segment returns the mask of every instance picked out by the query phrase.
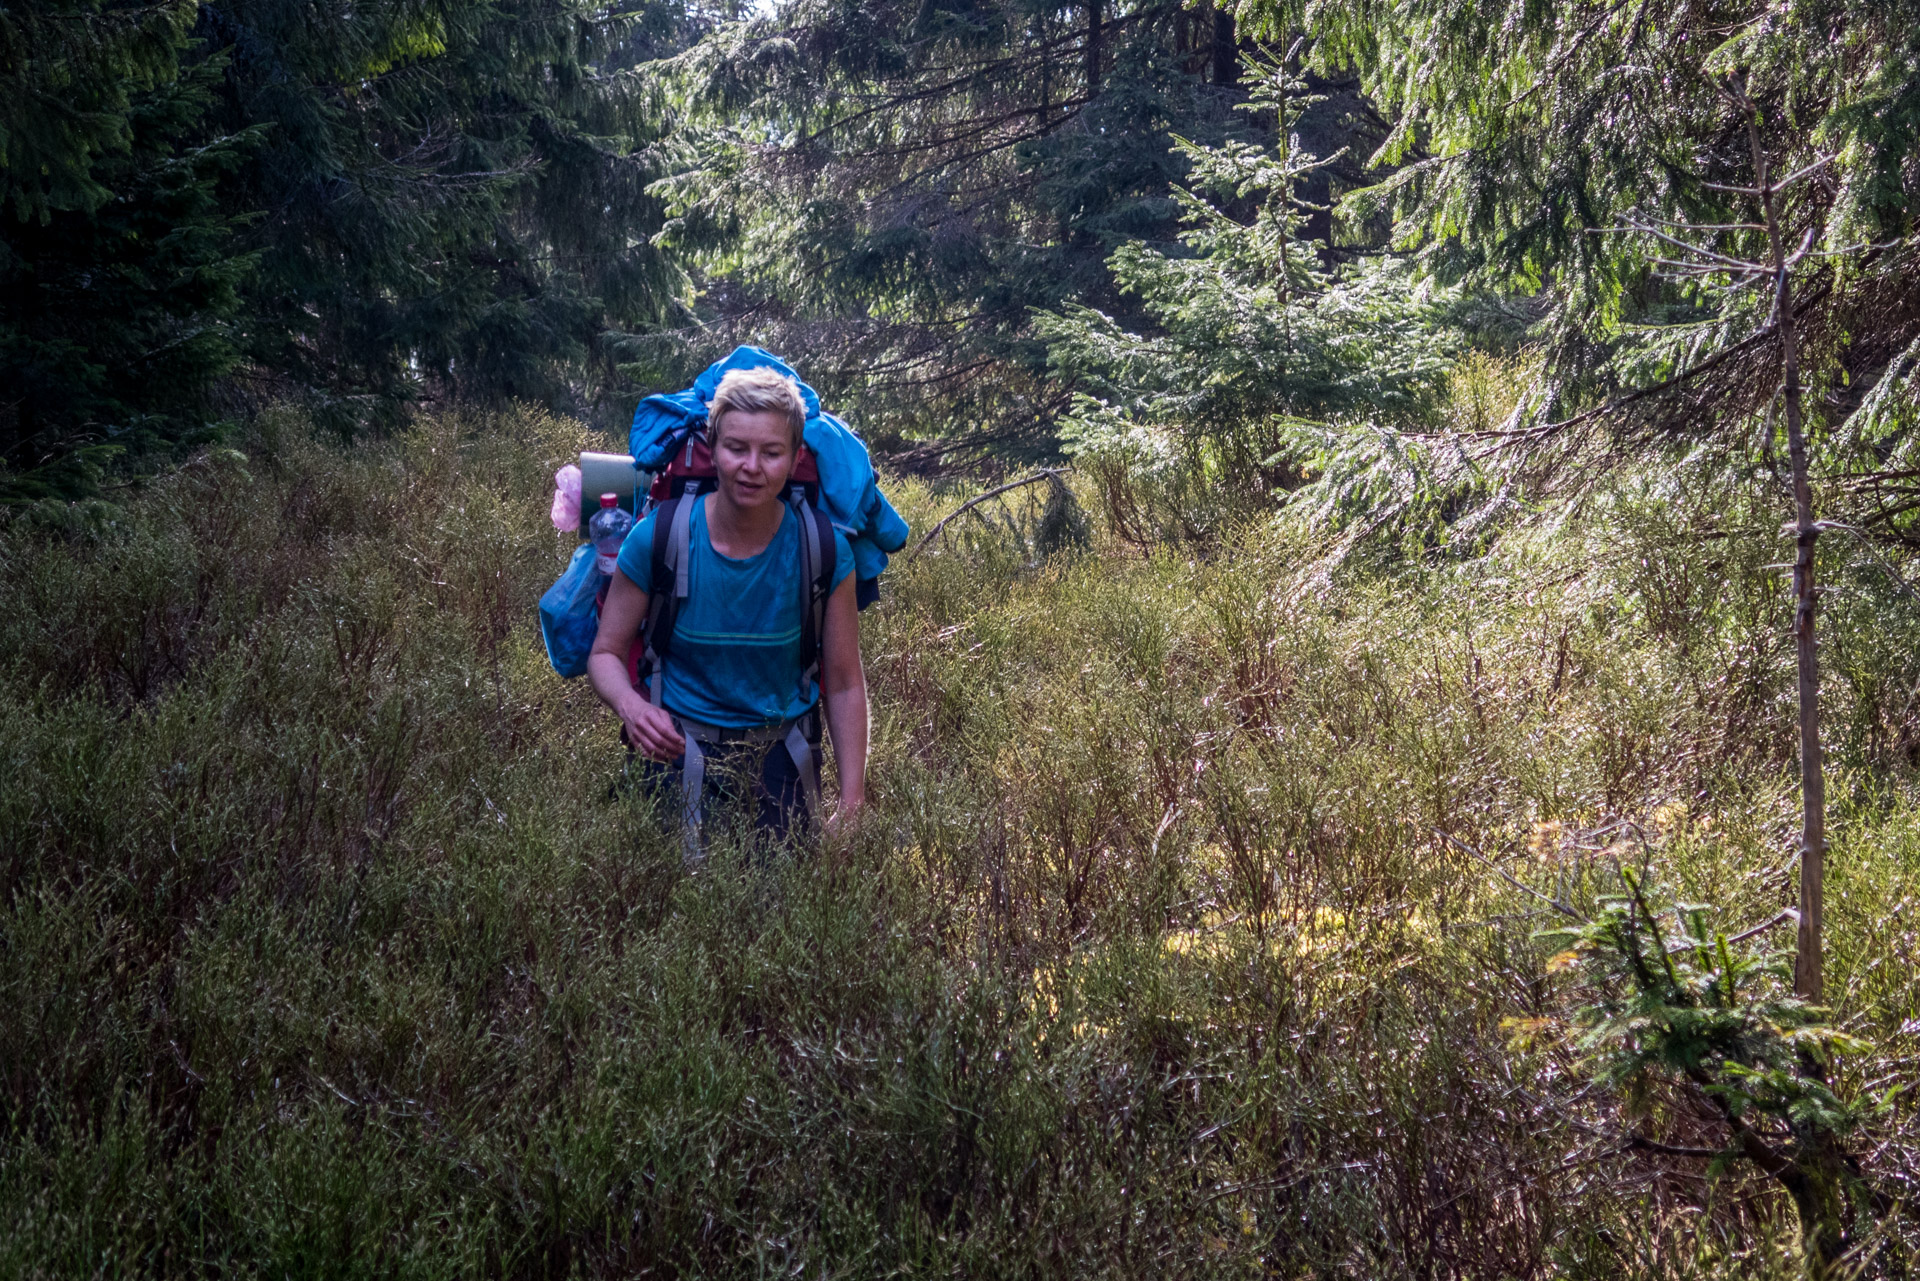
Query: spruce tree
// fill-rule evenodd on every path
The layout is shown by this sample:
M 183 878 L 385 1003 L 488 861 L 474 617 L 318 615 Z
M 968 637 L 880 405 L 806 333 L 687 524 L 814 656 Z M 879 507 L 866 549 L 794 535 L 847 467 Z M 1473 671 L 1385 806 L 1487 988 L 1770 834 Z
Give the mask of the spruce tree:
M 1374 159 L 1394 167 L 1390 180 L 1347 196 L 1347 218 L 1391 217 L 1396 240 L 1434 277 L 1529 300 L 1550 373 L 1516 425 L 1538 426 L 1675 378 L 1674 394 L 1640 398 L 1609 421 L 1670 433 L 1736 425 L 1773 395 L 1779 345 L 1766 337 L 1768 301 L 1669 276 L 1652 241 L 1611 231 L 1638 220 L 1709 231 L 1732 258 L 1753 258 L 1762 233 L 1740 188 L 1755 180 L 1744 122 L 1726 101 L 1728 77 L 1741 76 L 1767 123 L 1763 143 L 1781 175 L 1826 157 L 1831 164 L 1781 209 L 1794 243 L 1811 236 L 1804 275 L 1826 282 L 1801 296 L 1834 338 L 1828 375 L 1868 384 L 1920 333 L 1911 242 L 1920 181 L 1920 11 L 1912 2 L 1767 6 L 1744 2 L 1675 6 L 1576 4 L 1494 9 L 1460 0 L 1351 0 L 1312 6 L 1256 0 L 1239 13 L 1263 37 L 1307 30 L 1309 64 L 1328 74 L 1353 74 L 1393 126 Z M 1886 321 L 1862 328 L 1846 322 L 1849 311 Z
M 1047 343 L 1053 371 L 1076 392 L 1061 427 L 1067 449 L 1099 467 L 1117 467 L 1197 506 L 1267 505 L 1277 492 L 1313 489 L 1299 498 L 1366 512 L 1377 523 L 1387 511 L 1402 515 L 1420 502 L 1418 458 L 1380 449 L 1382 434 L 1425 428 L 1462 342 L 1444 291 L 1424 296 L 1414 288 L 1412 264 L 1391 254 L 1339 256 L 1325 240 L 1311 237 L 1299 192 L 1338 162 L 1297 146 L 1298 131 L 1287 127 L 1318 99 L 1305 80 L 1272 63 L 1250 68 L 1251 107 L 1275 120 L 1282 143 L 1233 142 L 1210 148 L 1182 141 L 1191 189 L 1177 191 L 1183 226 L 1176 248 L 1124 242 L 1108 260 L 1114 279 L 1144 315 L 1136 325 L 1082 302 L 1037 314 L 1035 331 Z M 1180 523 L 1192 533 L 1203 523 L 1189 510 Z
M 39 0 L 0 13 L 0 313 L 0 372 L 11 392 L 0 408 L 0 436 L 9 493 L 85 493 L 106 456 L 205 438 L 216 384 L 243 364 L 250 399 L 292 395 L 342 431 L 395 420 L 419 397 L 528 398 L 585 409 L 612 384 L 616 354 L 630 359 L 638 336 L 685 321 L 682 273 L 653 242 L 663 208 L 649 186 L 663 171 L 660 146 L 669 117 L 643 64 L 680 48 L 689 26 L 672 0 L 617 6 L 514 0 L 485 4 L 262 0 L 145 5 Z
M 0 200 L 15 219 L 45 218 L 55 211 L 94 209 L 114 195 L 93 168 L 100 159 L 126 151 L 132 142 L 131 105 L 137 95 L 164 87 L 174 78 L 186 31 L 197 12 L 193 0 L 162 0 L 153 4 L 124 0 L 31 0 L 0 9 Z
M 183 29 L 192 6 L 59 5 L 0 13 L 6 61 L 4 204 L 0 204 L 0 464 L 0 494 L 10 501 L 90 493 L 109 457 L 155 460 L 179 443 L 206 437 L 214 428 L 206 393 L 236 363 L 241 294 L 252 261 L 235 243 L 244 220 L 228 211 L 217 190 L 260 141 L 256 132 L 210 133 L 203 123 L 225 62 L 204 58 L 182 73 L 178 60 L 192 54 Z
M 650 239 L 661 213 L 647 186 L 658 176 L 663 114 L 638 64 L 673 49 L 682 25 L 678 6 L 661 3 L 618 6 L 514 0 L 478 5 L 286 0 L 224 0 L 203 7 L 197 29 L 208 42 L 233 50 L 219 121 L 231 130 L 270 126 L 270 142 L 232 187 L 233 203 L 263 211 L 252 238 L 262 263 L 251 294 L 250 361 L 277 374 L 339 428 L 394 419 L 408 402 L 424 396 L 525 397 L 578 408 L 605 382 L 613 339 L 678 319 L 681 276 Z
M 949 458 L 1051 449 L 1053 419 L 1067 404 L 1030 324 L 1033 309 L 1084 300 L 1129 313 L 1104 264 L 1117 245 L 1137 240 L 1174 245 L 1178 210 L 1171 192 L 1187 167 L 1175 136 L 1215 143 L 1253 127 L 1232 109 L 1244 94 L 1217 72 L 1238 62 L 1215 49 L 1220 35 L 1234 53 L 1231 24 L 1173 5 L 1052 7 L 1014 0 L 978 5 L 821 4 L 801 1 L 767 19 L 720 29 L 679 63 L 699 125 L 684 136 L 696 162 L 675 180 L 670 242 L 706 269 L 706 316 L 719 342 L 752 338 L 787 350 L 872 432 L 901 439 L 938 435 Z M 958 437 L 974 450 L 951 453 Z

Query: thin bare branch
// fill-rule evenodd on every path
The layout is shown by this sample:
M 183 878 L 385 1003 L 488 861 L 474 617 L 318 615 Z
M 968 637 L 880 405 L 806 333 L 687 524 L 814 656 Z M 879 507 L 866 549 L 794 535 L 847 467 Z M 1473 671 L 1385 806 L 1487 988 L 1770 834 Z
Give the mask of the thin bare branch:
M 937 523 L 902 563 L 909 564 L 936 538 L 949 523 L 981 503 L 1017 488 L 1051 478 L 1058 478 L 1071 469 L 1065 468 L 1053 469 L 1043 469 L 1029 476 L 999 486 L 985 492 L 968 501 Z
M 1816 160 L 1799 170 L 1770 184 L 1771 190 L 1781 191 L 1834 160 L 1838 153 L 1834 153 Z
M 1649 224 L 1639 223 L 1630 223 L 1625 226 L 1593 229 L 1598 233 L 1629 232 L 1653 236 L 1689 252 L 1720 261 L 1747 271 L 1766 271 L 1766 264 L 1754 261 L 1735 258 L 1670 235 Z
M 1757 936 L 1782 923 L 1797 922 L 1798 914 L 1793 908 L 1786 908 L 1764 921 L 1734 935 L 1728 937 L 1727 942 L 1731 944 L 1740 943 Z
M 1439 829 L 1433 829 L 1435 835 L 1449 842 L 1479 861 L 1512 886 L 1548 904 L 1563 915 L 1576 920 L 1585 920 L 1571 906 L 1520 881 L 1480 852 L 1451 834 Z

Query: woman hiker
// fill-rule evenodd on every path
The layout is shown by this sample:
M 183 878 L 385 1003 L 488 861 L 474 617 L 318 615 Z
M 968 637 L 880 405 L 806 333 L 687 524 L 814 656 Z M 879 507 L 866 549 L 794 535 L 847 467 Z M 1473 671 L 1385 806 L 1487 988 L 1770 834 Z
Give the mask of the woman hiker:
M 652 593 L 675 590 L 675 582 L 655 583 L 655 526 L 665 507 L 642 519 L 624 541 L 602 611 L 587 670 L 596 692 L 620 717 L 628 745 L 649 759 L 648 774 L 680 790 L 689 824 L 689 857 L 700 857 L 699 829 L 718 799 L 749 803 L 756 828 L 780 838 L 823 818 L 835 828 L 850 821 L 864 805 L 869 713 L 859 642 L 852 553 L 844 533 L 832 528 L 834 563 L 818 648 L 818 680 L 802 667 L 807 591 L 803 520 L 783 495 L 802 439 L 806 409 L 795 383 L 772 370 L 729 371 L 710 400 L 707 434 L 718 482 L 712 494 L 686 497 L 687 588 L 675 620 L 655 702 L 634 684 L 627 657 L 647 622 Z M 838 764 L 839 800 L 830 816 L 813 813 L 819 794 L 821 708 Z

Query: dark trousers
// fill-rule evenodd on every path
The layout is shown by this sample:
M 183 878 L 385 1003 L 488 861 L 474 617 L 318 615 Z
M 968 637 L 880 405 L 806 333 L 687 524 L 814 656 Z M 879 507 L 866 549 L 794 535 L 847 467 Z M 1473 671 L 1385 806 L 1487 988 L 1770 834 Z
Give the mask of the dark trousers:
M 791 754 L 781 742 L 766 743 L 742 742 L 702 745 L 706 760 L 701 810 L 703 836 L 709 839 L 717 824 L 722 828 L 745 819 L 753 830 L 779 843 L 809 831 L 813 823 L 807 800 L 808 789 Z M 671 813 L 680 813 L 684 805 L 684 756 L 667 763 L 641 756 L 629 748 L 627 776 Z M 807 736 L 814 749 L 812 791 L 819 792 L 819 735 L 817 717 Z

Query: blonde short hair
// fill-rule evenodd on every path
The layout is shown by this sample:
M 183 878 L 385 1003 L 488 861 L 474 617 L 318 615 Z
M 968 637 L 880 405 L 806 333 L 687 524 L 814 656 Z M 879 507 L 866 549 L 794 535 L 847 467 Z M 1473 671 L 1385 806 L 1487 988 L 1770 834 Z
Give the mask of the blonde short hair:
M 806 416 L 805 404 L 795 380 L 768 368 L 730 370 L 721 380 L 710 403 L 708 415 L 709 431 L 717 444 L 722 416 L 731 411 L 751 413 L 771 412 L 784 414 L 790 423 L 795 448 L 801 443 Z

